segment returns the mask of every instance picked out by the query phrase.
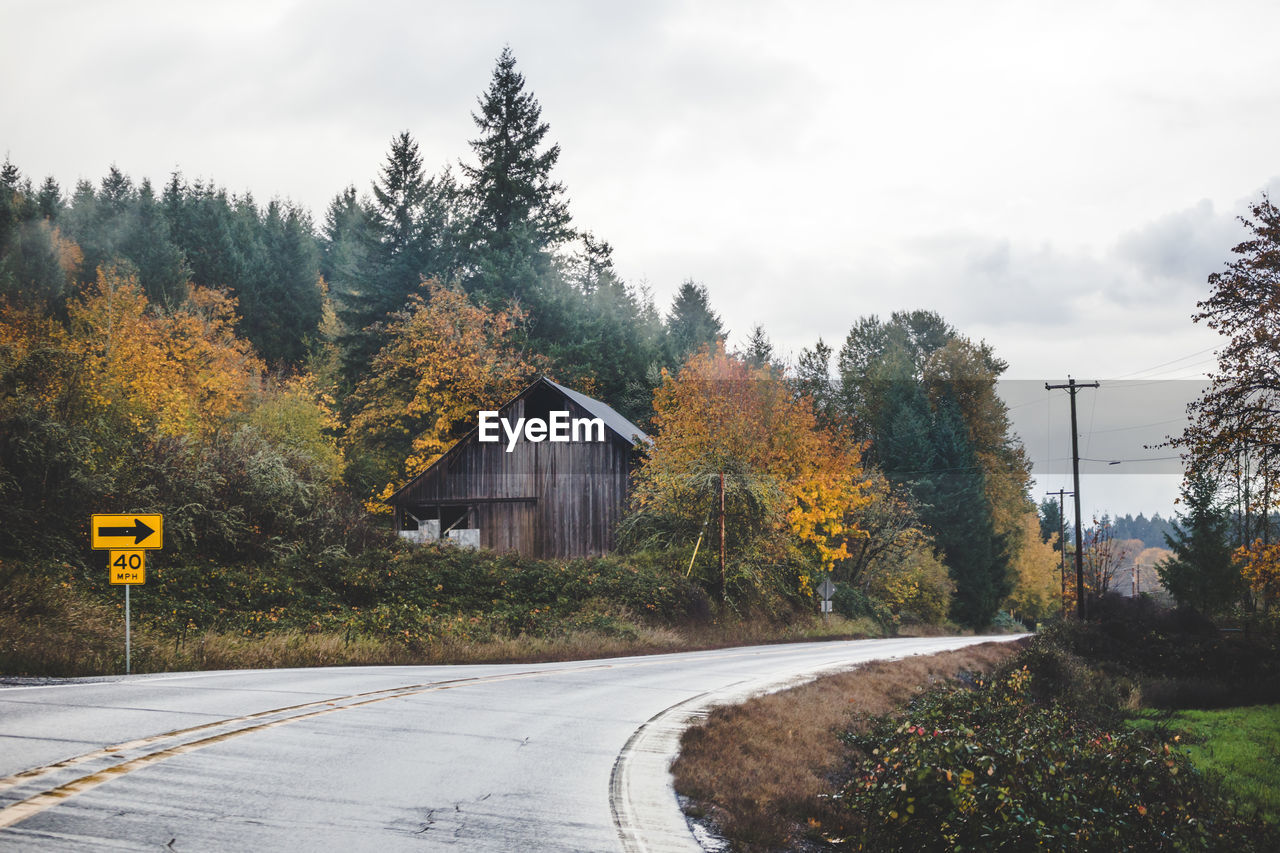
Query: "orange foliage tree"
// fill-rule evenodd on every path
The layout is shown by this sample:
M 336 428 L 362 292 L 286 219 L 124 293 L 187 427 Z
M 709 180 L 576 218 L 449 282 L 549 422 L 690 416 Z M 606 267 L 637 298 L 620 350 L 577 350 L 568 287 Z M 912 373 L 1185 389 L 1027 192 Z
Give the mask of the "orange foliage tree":
M 171 436 L 208 433 L 234 413 L 246 410 L 257 390 L 263 366 L 246 343 L 234 334 L 234 299 L 214 290 L 193 288 L 187 306 L 168 314 L 152 311 L 135 275 L 110 266 L 99 270 L 96 284 L 81 298 L 69 304 L 70 329 L 65 338 L 66 347 L 81 360 L 84 394 L 96 406 L 122 412 L 135 428 Z
M 1280 544 L 1265 544 L 1259 539 L 1247 546 L 1241 546 L 1234 552 L 1234 558 L 1241 568 L 1242 576 L 1255 607 L 1265 614 L 1273 613 L 1280 605 Z
M 676 377 L 666 372 L 654 398 L 656 437 L 638 473 L 633 499 L 633 515 L 623 532 L 660 531 L 658 538 L 632 535 L 633 541 L 656 545 L 665 534 L 667 546 L 694 547 L 718 512 L 718 472 L 726 473 L 726 503 L 735 505 L 736 515 L 726 505 L 726 523 L 735 527 L 734 573 L 740 587 L 777 589 L 788 594 L 809 594 L 815 570 L 828 569 L 850 556 L 850 544 L 864 534 L 855 524 L 854 513 L 869 499 L 858 446 L 819 428 L 809 398 L 797 394 L 766 367 L 754 368 L 718 347 L 692 355 Z M 734 579 L 712 579 L 710 585 L 723 594 Z M 715 548 L 707 547 L 702 565 L 709 566 Z M 788 566 L 770 571 L 757 563 Z
M 59 553 L 80 559 L 84 539 L 73 532 L 87 521 L 86 510 L 150 506 L 168 513 L 192 545 L 200 519 L 216 519 L 236 529 L 232 551 L 248 554 L 250 538 L 269 539 L 268 529 L 314 532 L 314 476 L 302 455 L 322 464 L 314 437 L 333 425 L 320 422 L 310 435 L 300 433 L 298 412 L 255 411 L 263 398 L 262 365 L 249 344 L 234 334 L 234 301 L 220 292 L 195 288 L 181 308 L 167 312 L 149 303 L 135 276 L 123 268 L 104 266 L 83 294 L 66 305 L 66 323 L 0 302 L 0 498 L 5 530 L 28 530 L 22 539 L 0 532 L 0 551 L 39 554 Z M 208 553 L 210 524 L 199 527 L 202 553 Z M 241 461 L 253 458 L 257 467 L 230 463 L 238 452 Z M 181 548 L 182 536 L 176 536 L 170 553 Z M 289 517 L 293 527 L 275 521 Z
M 423 471 L 475 425 L 475 412 L 500 405 L 530 382 L 538 370 L 538 361 L 521 350 L 518 337 L 525 316 L 516 308 L 497 310 L 475 305 L 462 290 L 432 281 L 425 283 L 426 297 L 415 295 L 388 328 L 389 343 L 375 357 L 369 374 L 355 389 L 357 408 L 347 432 L 348 456 L 358 468 L 349 468 L 348 479 L 370 496 L 367 506 L 373 512 L 387 512 L 384 500 L 408 480 Z

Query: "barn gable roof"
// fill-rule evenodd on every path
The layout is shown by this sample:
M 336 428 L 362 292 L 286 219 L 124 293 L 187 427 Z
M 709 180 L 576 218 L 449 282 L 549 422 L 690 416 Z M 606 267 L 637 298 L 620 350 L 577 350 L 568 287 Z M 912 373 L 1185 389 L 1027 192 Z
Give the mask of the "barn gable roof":
M 607 404 L 561 385 L 545 377 L 539 379 L 557 389 L 594 416 L 600 418 L 608 428 L 625 440 L 632 443 L 650 443 L 650 438 L 646 433 Z

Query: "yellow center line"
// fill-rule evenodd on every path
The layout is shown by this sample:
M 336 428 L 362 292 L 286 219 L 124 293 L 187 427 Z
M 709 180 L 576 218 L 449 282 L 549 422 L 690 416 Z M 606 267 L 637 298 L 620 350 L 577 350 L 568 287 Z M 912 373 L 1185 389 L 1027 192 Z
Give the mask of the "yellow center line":
M 516 673 L 413 686 L 371 693 L 385 693 L 342 705 L 332 705 L 333 701 L 310 703 L 296 708 L 327 704 L 333 706 L 280 719 L 253 725 L 170 747 L 125 761 L 27 798 L 0 810 L 0 828 L 6 828 L 48 809 L 75 795 L 91 790 L 108 781 L 179 755 L 188 753 L 247 734 L 393 699 L 467 686 L 538 677 L 544 675 L 610 667 L 605 666 Z M 365 693 L 342 697 L 335 701 L 372 695 Z M 116 750 L 102 750 L 89 755 L 104 755 Z M 188 733 L 217 723 L 182 731 Z M 46 769 L 55 769 L 69 764 L 64 762 Z M 144 743 L 152 739 L 144 739 L 132 743 Z
M 169 739 L 178 738 L 214 728 L 250 721 L 273 715 L 306 709 L 362 697 L 422 687 L 428 685 L 409 685 L 383 690 L 352 694 L 272 709 L 238 717 L 228 718 L 142 738 L 103 748 L 47 765 L 25 770 L 0 779 L 0 792 L 52 772 L 108 756 L 117 752 L 149 746 Z
M 248 726 L 155 751 L 97 771 L 27 798 L 0 809 L 0 829 L 11 826 L 108 781 L 179 755 L 188 753 L 244 735 L 349 709 L 425 693 L 499 682 L 607 669 L 635 668 L 681 661 L 660 658 L 654 659 L 529 671 L 489 676 L 480 676 L 370 691 L 258 712 L 138 739 L 11 775 L 0 779 L 0 791 L 51 773 L 125 750 L 139 748 L 218 727 L 251 721 L 272 715 L 326 706 L 320 709 Z M 785 648 L 716 655 L 715 660 L 785 653 Z

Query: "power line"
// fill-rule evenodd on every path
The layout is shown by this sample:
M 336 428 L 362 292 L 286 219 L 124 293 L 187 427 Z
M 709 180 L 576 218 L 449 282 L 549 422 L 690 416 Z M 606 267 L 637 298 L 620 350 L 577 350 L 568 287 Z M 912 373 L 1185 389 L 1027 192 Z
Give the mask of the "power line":
M 1096 406 L 1098 398 L 1103 391 L 1099 390 L 1098 394 L 1092 396 L 1091 401 L 1091 408 L 1089 429 L 1086 435 L 1086 443 L 1085 452 L 1088 453 L 1091 446 L 1091 442 L 1096 415 Z M 1096 382 L 1094 387 L 1097 387 Z
M 1188 418 L 1184 416 L 1182 417 L 1132 426 L 1112 428 L 1100 430 L 1090 430 L 1094 434 L 1103 434 L 1140 429 L 1172 423 L 1186 422 Z
M 1114 378 L 1117 379 L 1122 379 L 1135 376 L 1177 363 L 1216 350 L 1217 346 L 1210 347 L 1187 355 L 1127 374 Z
M 1217 362 L 1217 358 L 1214 357 L 1186 364 L 1178 365 L 1155 371 L 1146 376 L 1141 376 L 1118 380 L 1116 380 L 1122 382 L 1131 381 L 1140 381 L 1154 378 L 1164 374 L 1173 373 L 1202 365 L 1213 364 Z
M 1173 382 L 1208 382 L 1208 377 L 1197 377 L 1186 379 L 1161 379 L 1157 378 L 1130 380 L 1120 380 L 1118 383 L 1123 391 L 1158 384 L 1167 384 Z

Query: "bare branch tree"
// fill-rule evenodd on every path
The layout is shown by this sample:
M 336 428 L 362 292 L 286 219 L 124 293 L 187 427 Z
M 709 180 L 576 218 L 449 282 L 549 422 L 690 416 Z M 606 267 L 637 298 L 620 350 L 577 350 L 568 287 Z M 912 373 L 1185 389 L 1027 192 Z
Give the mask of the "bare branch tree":
M 1091 527 L 1085 531 L 1084 538 L 1083 568 L 1086 590 L 1093 595 L 1099 595 L 1115 588 L 1123 567 L 1127 565 L 1132 555 L 1132 545 L 1116 540 L 1110 517 L 1104 514 L 1101 518 L 1095 516 Z

